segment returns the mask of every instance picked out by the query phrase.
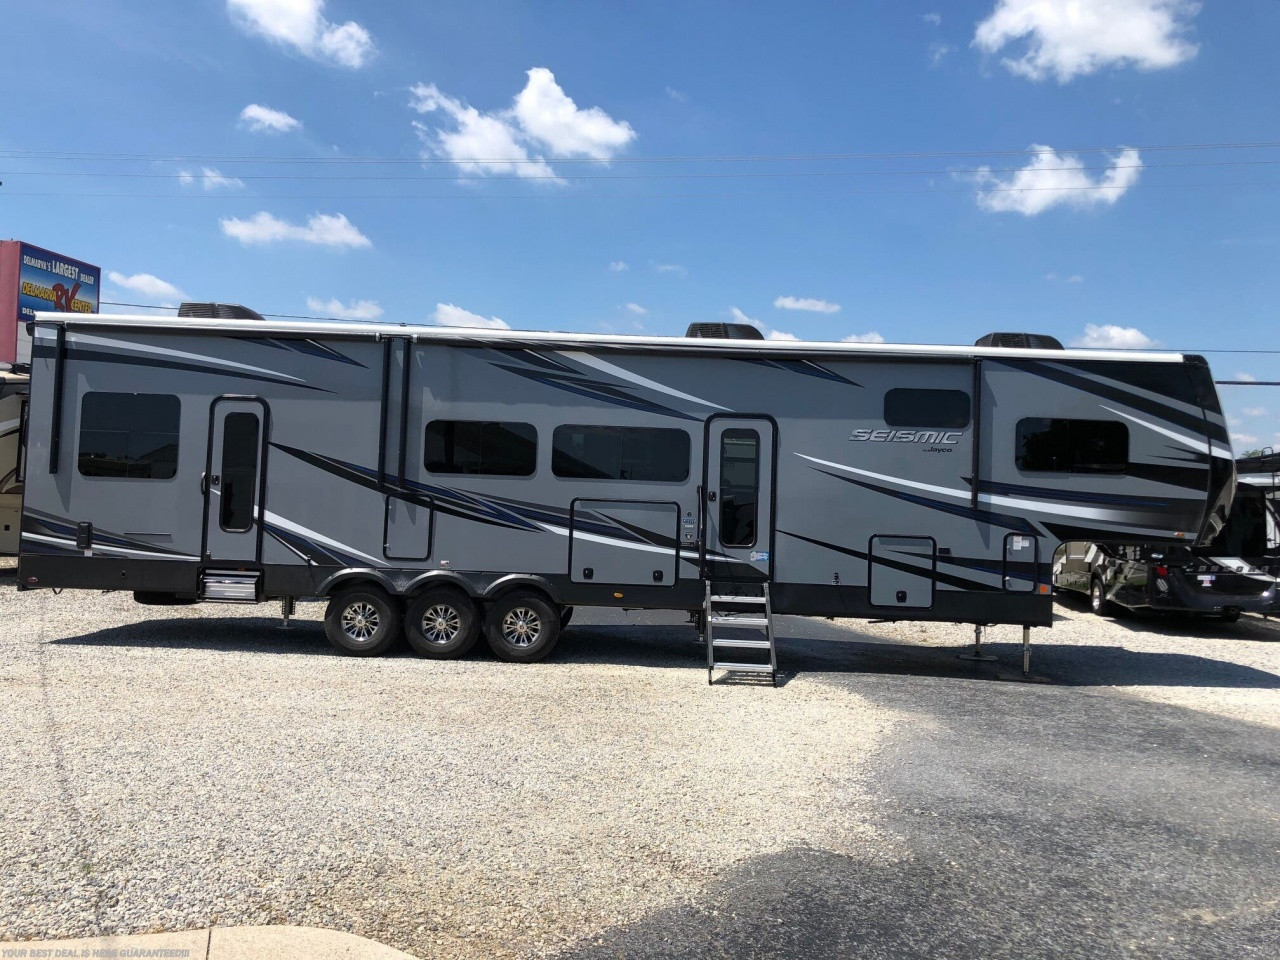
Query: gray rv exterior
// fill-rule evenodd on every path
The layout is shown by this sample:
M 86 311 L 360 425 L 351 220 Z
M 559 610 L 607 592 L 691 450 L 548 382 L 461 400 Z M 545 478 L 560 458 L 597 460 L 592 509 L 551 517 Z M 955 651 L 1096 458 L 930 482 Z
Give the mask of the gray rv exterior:
M 1234 470 L 1225 422 L 1204 360 L 1177 354 L 624 337 L 347 324 L 40 314 L 34 328 L 29 433 L 19 584 L 24 589 L 59 587 L 119 589 L 199 599 L 208 571 L 240 571 L 254 578 L 255 599 L 325 596 L 354 582 L 374 583 L 399 598 L 448 582 L 483 604 L 514 588 L 539 590 L 556 604 L 698 609 L 706 580 L 769 583 L 775 613 L 1047 625 L 1052 622 L 1051 561 L 1060 542 L 1197 542 L 1213 536 L 1230 504 Z M 180 411 L 173 476 L 165 479 L 86 476 L 78 458 L 86 412 L 104 392 L 175 397 Z M 675 480 L 571 479 L 555 475 L 552 436 L 564 425 L 671 428 L 688 434 L 688 466 Z M 536 467 L 530 477 L 431 473 L 425 465 L 425 427 L 438 420 L 524 423 L 536 431 Z M 1120 423 L 1128 441 L 1124 468 L 1108 473 L 1023 471 L 1017 468 L 1019 423 L 1031 417 Z M 233 413 L 259 417 L 251 523 L 245 530 L 225 531 L 218 519 L 221 437 Z M 720 473 L 726 433 L 757 436 L 759 457 L 752 543 L 724 543 Z M 903 425 L 886 422 L 886 396 L 899 389 L 962 393 L 971 403 L 963 423 Z
M 20 514 L 23 488 L 21 471 L 22 463 L 21 429 L 29 378 L 24 374 L 0 371 L 0 555 L 16 555 L 19 549 Z

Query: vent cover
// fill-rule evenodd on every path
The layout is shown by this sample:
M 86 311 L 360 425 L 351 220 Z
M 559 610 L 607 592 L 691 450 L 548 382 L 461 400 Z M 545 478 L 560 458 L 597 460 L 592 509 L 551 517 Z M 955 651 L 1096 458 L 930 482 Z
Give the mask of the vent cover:
M 703 322 L 690 324 L 685 335 L 688 338 L 763 340 L 764 336 L 759 329 L 749 324 L 718 322 Z
M 253 310 L 238 304 L 207 303 L 201 302 L 185 302 L 180 305 L 178 312 L 178 317 L 205 319 L 260 320 L 264 319 L 260 314 Z
M 1059 350 L 1064 349 L 1062 344 L 1055 338 L 1048 335 L 1019 332 L 1001 332 L 987 334 L 976 341 L 975 346 L 1007 348 L 1036 349 L 1050 349 Z

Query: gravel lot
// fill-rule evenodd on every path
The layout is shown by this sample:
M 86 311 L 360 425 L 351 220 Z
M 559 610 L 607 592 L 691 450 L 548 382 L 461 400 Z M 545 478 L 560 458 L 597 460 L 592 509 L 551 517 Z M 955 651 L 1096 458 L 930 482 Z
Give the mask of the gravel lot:
M 498 664 L 483 653 L 461 662 L 433 663 L 407 655 L 364 661 L 332 656 L 320 630 L 321 606 L 307 604 L 290 632 L 259 616 L 267 607 L 138 608 L 127 594 L 15 592 L 11 571 L 0 583 L 0 728 L 0 811 L 0 940 L 183 929 L 208 925 L 282 922 L 340 928 L 428 957 L 535 956 L 664 904 L 695 896 L 718 872 L 748 856 L 810 844 L 853 853 L 873 842 L 857 779 L 893 724 L 893 712 L 810 679 L 791 682 L 784 691 L 706 685 L 689 627 L 571 627 L 553 663 L 531 666 Z
M 0 743 L 0 940 L 184 929 L 212 924 L 289 923 L 342 928 L 427 957 L 534 957 L 576 949 L 642 918 L 694 910 L 730 878 L 760 875 L 770 891 L 770 863 L 837 861 L 898 876 L 911 832 L 885 818 L 877 772 L 918 738 L 927 743 L 951 721 L 933 721 L 919 693 L 894 687 L 895 674 L 950 704 L 973 696 L 974 681 L 1017 672 L 1019 629 L 990 629 L 987 643 L 1004 663 L 972 665 L 954 658 L 973 630 L 950 625 L 839 623 L 786 619 L 781 647 L 782 689 L 706 685 L 692 631 L 673 615 L 581 610 L 550 664 L 500 665 L 481 652 L 462 662 L 429 663 L 405 654 L 367 662 L 332 656 L 320 630 L 321 606 L 306 604 L 289 632 L 262 607 L 138 608 L 127 594 L 15 593 L 11 571 L 0 570 L 0 720 L 7 734 Z M 1078 604 L 1058 604 L 1055 629 L 1034 631 L 1033 666 L 1053 687 L 979 684 L 998 710 L 1014 701 L 1066 711 L 1077 687 L 1089 696 L 1158 701 L 1240 722 L 1280 726 L 1280 629 L 1255 619 L 1234 625 L 1138 619 L 1098 620 Z

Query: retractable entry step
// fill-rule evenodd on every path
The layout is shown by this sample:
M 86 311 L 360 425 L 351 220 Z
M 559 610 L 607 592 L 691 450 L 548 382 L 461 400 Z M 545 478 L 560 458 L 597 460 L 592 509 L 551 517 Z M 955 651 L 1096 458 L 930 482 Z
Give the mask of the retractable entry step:
M 200 585 L 200 599 L 206 601 L 241 603 L 256 603 L 259 599 L 259 585 L 261 578 L 261 571 L 220 570 L 206 570 L 201 574 Z
M 711 581 L 706 581 L 703 622 L 703 633 L 707 651 L 708 683 L 712 684 L 715 670 L 747 674 L 767 674 L 775 688 L 777 684 L 776 653 L 768 584 L 751 585 L 748 589 L 759 589 L 759 593 L 739 594 L 713 590 L 715 586 Z M 758 633 L 754 638 L 723 634 L 723 628 Z M 741 651 L 767 651 L 767 659 L 759 653 L 741 653 Z

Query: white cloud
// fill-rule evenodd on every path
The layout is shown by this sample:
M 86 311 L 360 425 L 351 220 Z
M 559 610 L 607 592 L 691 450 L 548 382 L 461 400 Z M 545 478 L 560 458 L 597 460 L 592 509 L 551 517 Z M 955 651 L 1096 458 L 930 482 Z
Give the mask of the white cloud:
M 452 119 L 457 127 L 453 130 L 431 129 L 425 124 L 415 121 L 414 126 L 424 144 L 436 155 L 450 159 L 462 170 L 475 173 L 513 173 L 520 177 L 554 179 L 554 170 L 540 158 L 533 158 L 521 141 L 520 131 L 504 116 L 497 114 L 484 114 L 461 101 L 443 94 L 435 85 L 416 84 L 411 90 L 411 108 L 423 114 L 441 111 Z
M 170 303 L 179 302 L 186 299 L 186 294 L 175 285 L 148 273 L 140 273 L 132 275 L 125 275 L 114 270 L 108 272 L 108 279 L 115 285 L 139 294 L 145 297 Z
M 365 66 L 376 50 L 371 36 L 364 27 L 352 21 L 338 25 L 326 20 L 323 15 L 325 0 L 227 0 L 228 11 L 233 21 L 242 29 L 294 49 L 313 59 L 355 69 Z
M 936 42 L 929 45 L 929 54 L 931 67 L 937 68 L 949 53 L 953 52 L 954 47 L 948 44 L 939 42 Z
M 220 220 L 222 232 L 246 245 L 253 245 L 292 240 L 323 246 L 360 248 L 372 246 L 371 241 L 343 214 L 314 214 L 304 225 L 294 224 L 278 218 L 265 211 L 260 211 L 248 219 L 226 218 Z
M 1266 408 L 1260 407 L 1249 407 L 1244 409 L 1241 411 L 1245 416 L 1256 417 L 1266 416 L 1267 412 Z
M 1146 71 L 1170 67 L 1190 59 L 1197 54 L 1197 47 L 1183 37 L 1200 6 L 1195 0 L 999 0 L 991 14 L 977 26 L 972 45 L 991 55 L 1025 39 L 1025 50 L 1021 56 L 1003 58 L 1002 64 L 1013 73 L 1038 82 L 1052 74 L 1060 84 L 1109 66 L 1133 65 Z
M 684 266 L 677 264 L 663 264 L 650 262 L 655 272 L 678 275 L 682 277 L 687 276 L 688 272 Z
M 1067 154 L 1060 156 L 1051 148 L 1034 144 L 1030 149 L 1036 154 L 1029 164 L 1003 180 L 984 167 L 969 178 L 979 186 L 976 202 L 984 209 L 995 212 L 1015 212 L 1032 216 L 1059 205 L 1086 208 L 1102 204 L 1113 204 L 1137 182 L 1143 164 L 1136 148 L 1126 148 L 1111 159 L 1111 165 L 1100 177 L 1091 177 L 1078 157 Z
M 302 122 L 287 113 L 254 103 L 246 106 L 239 115 L 240 124 L 253 132 L 282 133 L 294 131 L 302 126 Z
M 384 310 L 375 300 L 363 300 L 353 301 L 348 305 L 344 305 L 338 298 L 332 298 L 326 301 L 315 297 L 307 297 L 307 308 L 314 313 L 318 313 L 328 317 L 352 320 L 374 320 L 383 315 Z
M 1104 325 L 1086 324 L 1084 334 L 1073 341 L 1071 345 L 1075 347 L 1125 349 L 1143 349 L 1157 346 L 1159 343 L 1136 328 L 1109 324 Z
M 1055 272 L 1051 271 L 1045 275 L 1044 280 L 1051 282 L 1059 282 L 1070 284 L 1078 284 L 1084 281 L 1083 275 L 1077 274 L 1073 274 L 1065 276 L 1061 276 Z
M 1257 378 L 1249 373 L 1240 372 L 1236 374 L 1235 379 L 1246 382 L 1257 382 Z
M 628 302 L 624 307 L 631 313 L 637 315 L 644 315 L 648 313 L 648 310 L 639 304 L 632 302 Z
M 678 102 L 683 103 L 687 102 L 688 96 L 682 92 L 669 86 L 665 86 L 665 92 L 668 97 Z
M 418 84 L 411 88 L 410 108 L 421 114 L 441 112 L 453 121 L 453 129 L 434 128 L 417 121 L 414 125 L 430 155 L 448 158 L 464 171 L 489 174 L 510 173 L 529 178 L 556 179 L 556 174 L 540 153 L 544 150 L 565 157 L 581 157 L 606 163 L 635 138 L 635 131 L 625 122 L 615 121 L 597 106 L 581 110 L 556 82 L 552 71 L 540 67 L 529 70 L 526 86 L 517 94 L 511 109 L 486 113 L 440 91 L 434 84 Z
M 547 68 L 534 68 L 528 71 L 526 87 L 516 96 L 514 108 L 515 118 L 525 133 L 548 148 L 552 153 L 564 156 L 580 156 L 599 161 L 607 161 L 636 138 L 636 134 L 628 123 L 614 120 L 598 107 L 581 110 L 556 82 L 553 73 Z
M 1235 443 L 1249 445 L 1258 443 L 1259 438 L 1253 435 L 1244 433 L 1231 433 L 1230 436 Z
M 797 311 L 806 311 L 827 314 L 832 314 L 840 311 L 841 307 L 839 304 L 815 298 L 800 298 L 789 296 L 780 296 L 773 301 L 776 308 Z
M 942 21 L 941 13 L 936 12 L 930 12 L 922 15 L 921 19 L 926 23 L 935 26 L 940 26 Z
M 474 328 L 497 329 L 511 329 L 507 323 L 496 317 L 486 317 L 471 312 L 452 304 L 437 303 L 436 308 L 431 317 L 431 322 L 437 325 Z
M 610 262 L 608 269 L 613 272 L 623 272 L 629 270 L 629 265 L 624 261 L 619 260 Z
M 863 334 L 853 334 L 842 338 L 842 342 L 863 343 L 884 343 L 885 339 L 880 333 L 873 331 Z
M 241 188 L 245 185 L 239 178 L 223 176 L 217 169 L 205 167 L 201 170 L 200 179 L 204 190 L 209 191 L 220 188 L 235 189 Z M 179 181 L 184 185 L 192 185 L 196 179 L 196 175 L 187 170 L 183 170 L 178 173 Z
M 734 322 L 751 325 L 759 329 L 767 340 L 784 341 L 795 341 L 800 338 L 790 333 L 773 329 L 761 321 L 750 317 L 734 305 L 729 312 Z

